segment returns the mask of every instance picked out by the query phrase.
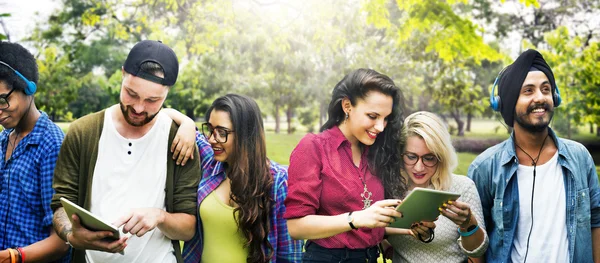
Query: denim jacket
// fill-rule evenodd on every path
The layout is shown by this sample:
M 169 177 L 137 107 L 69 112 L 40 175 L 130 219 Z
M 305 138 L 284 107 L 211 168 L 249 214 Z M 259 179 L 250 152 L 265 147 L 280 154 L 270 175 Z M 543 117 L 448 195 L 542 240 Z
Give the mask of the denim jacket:
M 519 162 L 516 155 L 512 136 L 505 141 L 486 150 L 473 161 L 468 170 L 468 177 L 474 181 L 480 195 L 486 227 L 490 241 L 486 256 L 487 262 L 510 262 L 511 249 L 515 235 L 519 213 L 519 195 L 516 175 Z M 550 128 L 549 134 L 556 144 L 558 151 L 558 162 L 562 169 L 563 173 L 567 207 L 566 211 L 567 233 L 570 262 L 593 262 L 592 239 L 592 228 L 600 227 L 600 191 L 596 169 L 592 157 L 584 146 L 577 142 L 558 138 Z

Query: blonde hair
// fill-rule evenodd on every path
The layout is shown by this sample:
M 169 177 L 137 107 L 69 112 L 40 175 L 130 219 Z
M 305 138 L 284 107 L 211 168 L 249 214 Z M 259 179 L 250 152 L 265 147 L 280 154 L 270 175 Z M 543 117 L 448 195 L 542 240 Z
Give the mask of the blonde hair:
M 418 136 L 423 139 L 427 147 L 438 159 L 437 169 L 431 179 L 431 183 L 436 190 L 448 190 L 451 184 L 451 175 L 458 163 L 458 157 L 452 144 L 450 135 L 446 126 L 438 116 L 430 112 L 420 111 L 412 114 L 405 118 L 402 130 L 402 136 L 405 140 L 413 136 Z M 409 182 L 408 176 L 404 168 L 401 171 L 402 176 Z M 403 145 L 406 149 L 406 144 Z

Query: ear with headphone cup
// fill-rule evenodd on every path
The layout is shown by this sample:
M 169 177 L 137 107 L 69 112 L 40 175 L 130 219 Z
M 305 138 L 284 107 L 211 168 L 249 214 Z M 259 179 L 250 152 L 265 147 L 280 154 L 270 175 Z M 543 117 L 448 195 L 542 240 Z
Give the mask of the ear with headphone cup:
M 32 95 L 36 92 L 37 88 L 36 84 L 32 81 L 31 81 L 26 78 L 19 72 L 15 70 L 14 71 L 26 84 L 26 88 L 25 86 L 24 93 L 27 95 Z
M 558 107 L 561 103 L 562 102 L 562 98 L 561 98 L 558 86 L 555 83 L 555 91 L 553 95 L 553 97 L 554 107 Z
M 25 77 L 18 71 L 6 63 L 2 61 L 0 61 L 0 65 L 1 64 L 9 68 L 10 69 L 20 78 L 26 83 L 26 88 L 25 86 L 24 93 L 27 95 L 32 95 L 36 92 L 37 88 L 36 84 L 32 81 L 29 80 Z
M 501 102 L 500 97 L 501 96 L 495 96 L 494 93 L 496 87 L 499 79 L 500 75 L 495 79 L 492 89 L 492 90 L 490 94 L 490 107 L 495 111 L 500 111 Z

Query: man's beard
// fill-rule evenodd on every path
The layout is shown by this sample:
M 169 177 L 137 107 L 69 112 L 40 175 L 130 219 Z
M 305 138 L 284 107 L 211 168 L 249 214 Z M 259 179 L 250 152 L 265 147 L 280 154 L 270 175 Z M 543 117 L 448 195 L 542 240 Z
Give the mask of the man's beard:
M 140 127 L 152 121 L 157 115 L 160 111 L 150 116 L 149 117 L 147 112 L 144 112 L 145 118 L 141 121 L 137 121 L 137 122 L 129 118 L 129 113 L 130 111 L 134 113 L 136 113 L 134 109 L 130 106 L 125 106 L 121 101 L 120 103 L 120 108 L 125 119 L 127 123 L 135 127 Z
M 549 108 L 549 104 L 545 103 L 541 105 L 539 104 L 532 105 L 528 107 L 526 112 L 522 114 L 515 113 L 515 121 L 522 127 L 526 130 L 532 133 L 536 133 L 543 132 L 548 126 L 553 117 L 554 110 Z M 547 122 L 542 121 L 534 124 L 525 120 L 525 117 L 531 113 L 535 109 L 540 107 L 540 106 L 544 109 L 549 116 L 549 118 Z

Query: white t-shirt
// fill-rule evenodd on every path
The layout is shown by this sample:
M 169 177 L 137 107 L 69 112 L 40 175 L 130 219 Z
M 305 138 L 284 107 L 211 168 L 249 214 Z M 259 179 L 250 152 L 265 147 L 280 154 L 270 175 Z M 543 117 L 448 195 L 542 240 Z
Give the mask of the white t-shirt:
M 568 242 L 566 224 L 566 198 L 562 168 L 558 163 L 558 151 L 547 163 L 537 166 L 536 171 L 535 187 L 533 205 L 533 223 L 526 262 L 569 262 Z M 533 166 L 519 165 L 517 172 L 519 197 L 519 213 L 516 231 L 512 246 L 511 258 L 512 262 L 524 262 L 527 249 L 527 241 L 532 222 L 531 207 L 531 201 L 533 181 Z
M 120 110 L 118 105 L 114 105 L 105 111 L 104 124 L 99 143 L 98 155 L 94 171 L 91 198 L 91 212 L 99 216 L 109 222 L 113 222 L 133 209 L 152 207 L 165 210 L 165 194 L 167 167 L 167 151 L 171 119 L 161 112 L 155 117 L 156 121 L 153 126 L 143 137 L 136 139 L 128 139 L 121 136 L 116 129 L 112 118 L 113 111 Z M 131 236 L 127 241 L 127 246 L 124 251 L 124 255 L 89 250 L 85 251 L 87 262 L 154 262 L 158 263 L 169 262 L 176 262 L 171 240 L 164 236 L 160 229 L 156 228 L 141 237 Z

